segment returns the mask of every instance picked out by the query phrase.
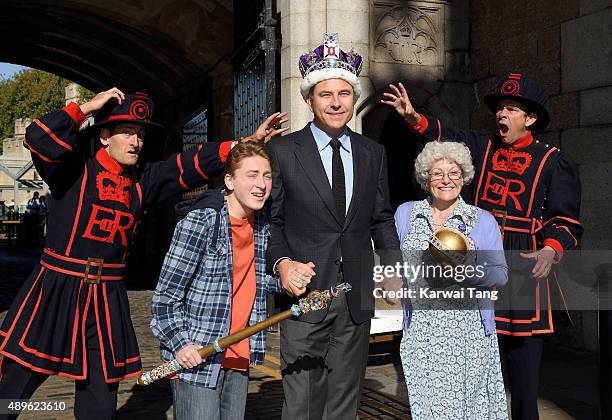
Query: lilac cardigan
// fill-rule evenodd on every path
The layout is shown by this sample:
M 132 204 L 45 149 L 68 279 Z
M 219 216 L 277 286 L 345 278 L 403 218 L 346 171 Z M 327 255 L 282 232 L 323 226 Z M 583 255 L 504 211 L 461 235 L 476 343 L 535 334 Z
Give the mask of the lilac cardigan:
M 466 280 L 465 284 L 486 288 L 498 287 L 506 284 L 508 279 L 508 273 L 506 261 L 504 256 L 501 236 L 497 222 L 490 213 L 478 207 L 477 212 L 477 221 L 468 235 L 474 242 L 478 257 L 482 256 L 486 257 L 486 275 L 476 281 L 470 281 Z M 410 222 L 413 209 L 416 201 L 403 203 L 395 212 L 395 222 L 401 246 L 405 237 L 411 230 Z M 494 303 L 489 299 L 478 299 L 479 309 L 486 337 L 495 332 Z M 404 299 L 404 331 L 408 328 L 411 318 L 411 312 L 408 302 Z M 478 251 L 501 251 L 480 253 Z M 480 265 L 485 261 L 476 261 Z

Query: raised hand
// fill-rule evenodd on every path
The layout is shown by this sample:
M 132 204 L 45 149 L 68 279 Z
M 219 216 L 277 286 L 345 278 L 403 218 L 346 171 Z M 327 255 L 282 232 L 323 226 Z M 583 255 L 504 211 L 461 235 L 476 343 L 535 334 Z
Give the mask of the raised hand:
M 117 100 L 120 105 L 125 98 L 125 94 L 120 90 L 116 86 L 110 89 L 99 93 L 93 98 L 89 101 L 79 106 L 81 110 L 86 115 L 91 113 L 100 109 L 109 101 L 113 98 Z
M 243 141 L 253 141 L 266 143 L 273 137 L 286 131 L 290 127 L 282 127 L 280 126 L 288 121 L 287 117 L 288 112 L 276 112 L 268 117 L 257 129 L 253 134 L 240 140 Z
M 411 103 L 406 90 L 401 82 L 396 86 L 389 83 L 389 87 L 392 92 L 384 92 L 383 95 L 389 100 L 381 100 L 381 103 L 394 107 L 398 114 L 404 118 L 409 124 L 414 125 L 418 123 L 421 118 L 421 115 L 417 113 Z

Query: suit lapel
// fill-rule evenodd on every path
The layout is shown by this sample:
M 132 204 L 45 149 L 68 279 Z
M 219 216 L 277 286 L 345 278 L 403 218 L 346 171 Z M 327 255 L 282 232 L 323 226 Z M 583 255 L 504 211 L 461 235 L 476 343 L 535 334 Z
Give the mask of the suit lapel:
M 348 130 L 351 140 L 351 147 L 353 158 L 353 194 L 346 217 L 345 226 L 349 226 L 348 225 L 358 209 L 359 203 L 363 196 L 363 188 L 367 171 L 368 171 L 367 165 L 370 160 L 370 154 L 363 144 L 358 138 L 359 135 L 351 130 Z
M 306 175 L 312 183 L 326 206 L 337 222 L 341 224 L 336 213 L 335 204 L 331 187 L 328 180 L 314 137 L 310 129 L 309 123 L 301 132 L 296 142 L 297 144 L 295 154 Z

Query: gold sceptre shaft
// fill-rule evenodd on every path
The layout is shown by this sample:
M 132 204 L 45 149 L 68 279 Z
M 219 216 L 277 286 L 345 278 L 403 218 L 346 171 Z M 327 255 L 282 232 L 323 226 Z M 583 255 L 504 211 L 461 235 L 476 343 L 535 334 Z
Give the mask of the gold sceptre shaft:
M 223 352 L 226 348 L 243 340 L 255 334 L 292 316 L 296 318 L 305 313 L 315 310 L 320 310 L 328 307 L 332 299 L 339 296 L 341 292 L 347 292 L 351 290 L 351 285 L 345 282 L 327 290 L 322 291 L 316 290 L 311 292 L 304 298 L 300 299 L 298 304 L 292 305 L 291 309 L 276 314 L 264 320 L 228 336 L 218 339 L 204 347 L 197 350 L 203 360 L 213 354 Z M 174 374 L 183 369 L 175 358 L 174 360 L 164 363 L 147 372 L 142 373 L 137 380 L 138 385 L 148 385 L 160 379 Z

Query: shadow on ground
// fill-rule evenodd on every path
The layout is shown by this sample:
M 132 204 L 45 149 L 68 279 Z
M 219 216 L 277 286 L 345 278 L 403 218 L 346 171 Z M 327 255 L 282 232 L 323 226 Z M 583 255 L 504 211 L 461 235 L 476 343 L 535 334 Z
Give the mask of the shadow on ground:
M 143 417 L 143 407 L 146 407 L 146 416 L 147 420 L 164 420 L 168 418 L 167 413 L 172 405 L 172 391 L 168 380 L 161 380 L 145 387 L 134 385 L 131 389 L 120 391 L 120 393 L 127 393 L 131 394 L 129 398 L 120 408 L 117 413 L 119 419 L 134 419 Z

